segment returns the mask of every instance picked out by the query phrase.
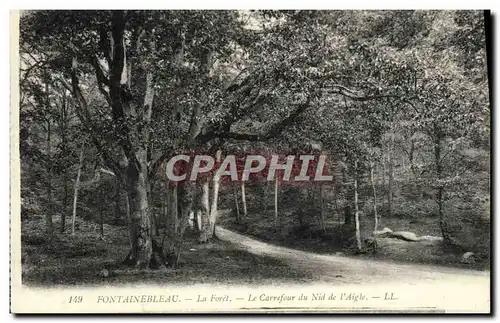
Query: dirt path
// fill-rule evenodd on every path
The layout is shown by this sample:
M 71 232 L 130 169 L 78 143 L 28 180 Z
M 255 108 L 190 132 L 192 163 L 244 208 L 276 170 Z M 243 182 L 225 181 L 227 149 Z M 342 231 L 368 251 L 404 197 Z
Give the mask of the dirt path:
M 310 272 L 313 276 L 314 280 L 320 282 L 331 282 L 336 284 L 359 284 L 383 282 L 403 283 L 412 285 L 424 283 L 436 284 L 436 289 L 442 287 L 437 285 L 463 283 L 477 285 L 489 286 L 490 278 L 490 272 L 419 264 L 404 264 L 377 260 L 357 259 L 352 257 L 332 255 L 323 255 L 282 247 L 259 241 L 217 226 L 216 234 L 221 239 L 235 244 L 251 253 L 258 255 L 265 255 L 283 260 L 293 268 Z

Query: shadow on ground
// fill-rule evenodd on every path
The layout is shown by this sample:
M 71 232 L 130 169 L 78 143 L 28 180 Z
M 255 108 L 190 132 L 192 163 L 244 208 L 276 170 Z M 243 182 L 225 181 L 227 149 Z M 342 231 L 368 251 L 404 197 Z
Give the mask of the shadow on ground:
M 195 237 L 187 239 L 179 268 L 163 268 L 159 270 L 141 270 L 125 266 L 121 264 L 129 249 L 128 234 L 126 228 L 107 225 L 105 229 L 105 240 L 101 239 L 96 225 L 79 220 L 78 230 L 74 236 L 68 233 L 49 236 L 43 233 L 43 220 L 41 216 L 22 223 L 22 253 L 23 283 L 29 285 L 93 285 L 144 284 L 151 283 L 157 285 L 214 283 L 233 284 L 274 284 L 306 282 L 312 279 L 312 275 L 305 271 L 292 268 L 283 261 L 265 256 L 254 255 L 238 248 L 232 244 L 221 240 L 206 244 L 197 244 Z M 108 273 L 106 278 L 102 273 L 104 268 Z

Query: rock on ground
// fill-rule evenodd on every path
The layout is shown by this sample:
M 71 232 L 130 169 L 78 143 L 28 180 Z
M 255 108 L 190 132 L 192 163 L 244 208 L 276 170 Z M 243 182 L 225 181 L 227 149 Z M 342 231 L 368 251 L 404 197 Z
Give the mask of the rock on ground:
M 465 252 L 461 257 L 461 263 L 464 263 L 471 264 L 475 262 L 475 254 L 472 252 Z
M 396 231 L 398 232 L 393 232 L 393 237 L 409 241 L 419 241 L 419 239 L 416 234 L 411 232 L 405 231 Z
M 443 238 L 442 237 L 426 235 L 427 236 L 420 236 L 419 239 L 421 241 L 443 241 Z
M 386 227 L 382 230 L 375 231 L 373 232 L 374 236 L 375 236 L 379 238 L 391 237 L 393 235 L 393 231 L 390 229 Z

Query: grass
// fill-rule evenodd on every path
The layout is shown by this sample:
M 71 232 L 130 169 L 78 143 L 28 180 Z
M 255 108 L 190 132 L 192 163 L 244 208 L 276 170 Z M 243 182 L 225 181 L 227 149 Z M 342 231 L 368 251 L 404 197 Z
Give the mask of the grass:
M 124 266 L 121 262 L 127 254 L 129 246 L 127 228 L 109 225 L 105 226 L 105 240 L 101 239 L 96 224 L 78 219 L 78 230 L 74 236 L 68 233 L 49 235 L 43 233 L 44 223 L 40 216 L 22 222 L 22 257 L 23 283 L 31 286 L 60 285 L 94 285 L 147 284 L 164 285 L 211 283 L 236 284 L 281 284 L 286 282 L 311 281 L 312 274 L 297 270 L 274 258 L 253 255 L 226 242 L 218 241 L 207 244 L 198 244 L 193 237 L 186 242 L 179 268 L 163 268 L 159 270 L 140 270 Z M 108 269 L 109 275 L 105 278 L 100 274 L 103 269 Z

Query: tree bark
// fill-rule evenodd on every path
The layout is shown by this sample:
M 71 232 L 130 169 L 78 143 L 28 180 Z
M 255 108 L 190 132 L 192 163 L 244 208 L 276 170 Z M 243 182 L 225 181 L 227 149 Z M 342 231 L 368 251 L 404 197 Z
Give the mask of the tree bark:
M 200 243 L 204 243 L 208 242 L 211 237 L 212 239 L 213 233 L 211 227 L 210 215 L 209 194 L 209 181 L 207 180 L 198 184 L 199 192 L 200 193 L 196 195 L 199 199 L 199 209 L 201 217 L 201 228 L 200 235 L 198 240 Z
M 386 171 L 387 173 L 386 164 L 386 158 L 385 151 L 382 147 L 382 153 L 381 151 L 382 157 L 382 186 L 384 189 L 385 191 L 386 183 Z
M 446 214 L 444 210 L 443 199 L 444 191 L 443 187 L 439 187 L 437 190 L 436 196 L 438 205 L 439 218 L 440 228 L 443 239 L 445 243 L 451 244 L 451 239 L 447 223 Z
M 354 165 L 355 169 L 354 178 L 354 195 L 355 217 L 355 221 L 356 237 L 357 249 L 360 250 L 362 249 L 361 238 L 360 230 L 359 215 L 358 194 L 358 161 L 356 160 Z
M 278 221 L 278 181 L 277 177 L 275 181 L 274 194 L 274 213 L 275 223 L 279 222 Z
M 104 196 L 105 193 L 101 186 L 100 188 L 99 186 L 100 203 L 99 208 L 100 214 L 99 221 L 100 233 L 100 237 L 103 241 L 104 239 L 104 205 L 105 201 Z
M 377 231 L 378 229 L 379 219 L 377 209 L 377 197 L 375 184 L 374 177 L 374 164 L 372 161 L 370 164 L 370 180 L 372 188 L 374 203 L 373 202 L 374 220 L 374 231 Z
M 185 229 L 188 227 L 190 214 L 193 208 L 193 185 L 186 183 L 183 185 L 179 185 L 177 192 L 178 200 L 178 222 L 176 234 L 174 238 L 175 242 L 174 251 L 175 251 L 174 255 L 175 257 L 173 263 L 174 267 L 178 267 L 183 247 Z
M 233 186 L 233 194 L 235 203 L 236 211 L 236 219 L 237 223 L 240 223 L 241 219 L 240 213 L 239 206 L 238 196 L 236 186 Z
M 116 178 L 115 181 L 115 186 L 116 190 L 114 199 L 115 209 L 115 223 L 118 223 L 120 218 L 121 213 L 120 209 L 121 193 L 120 182 L 118 178 Z
M 202 227 L 202 213 L 200 209 L 195 209 L 194 212 L 193 216 L 194 218 L 194 227 L 198 234 L 199 237 L 201 235 Z
M 167 184 L 165 185 L 164 186 L 164 192 L 162 200 L 162 213 L 160 222 L 161 226 L 165 231 L 166 229 L 166 224 L 168 221 L 168 216 L 169 212 L 168 208 L 170 207 L 171 194 L 170 192 L 169 185 Z
M 215 234 L 215 228 L 218 216 L 218 201 L 219 189 L 220 185 L 219 180 L 214 178 L 213 183 L 213 189 L 212 200 L 210 210 L 211 234 Z
M 147 167 L 145 161 L 145 150 L 135 152 L 138 156 L 137 160 L 140 164 L 139 165 L 133 164 L 129 165 L 126 180 L 130 211 L 129 222 L 129 231 L 131 238 L 131 242 L 132 248 L 126 260 L 127 264 L 142 268 L 149 267 L 152 255 L 152 247 L 151 224 L 148 207 L 147 184 Z
M 270 182 L 268 181 L 265 183 L 264 190 L 262 198 L 264 202 L 264 203 L 263 207 L 267 214 L 267 212 L 269 209 L 269 197 L 271 189 L 270 188 Z
M 393 195 L 394 185 L 394 162 L 393 158 L 394 140 L 394 133 L 391 133 L 391 140 L 389 152 L 389 163 L 388 167 L 389 167 L 388 173 L 389 171 L 388 178 L 388 209 L 389 217 L 392 217 L 394 213 Z
M 241 181 L 241 195 L 243 211 L 243 217 L 246 218 L 247 216 L 247 207 L 246 200 L 245 185 L 244 181 Z
M 438 185 L 436 195 L 436 200 L 438 205 L 439 221 L 441 233 L 445 244 L 452 244 L 452 240 L 450 235 L 445 211 L 444 210 L 444 188 L 440 181 L 442 178 L 443 172 L 441 150 L 441 142 L 443 136 L 438 124 L 434 122 L 434 150 L 437 180 L 438 180 Z
M 212 180 L 212 187 L 213 191 L 211 203 L 210 208 L 210 214 L 211 234 L 212 236 L 215 235 L 215 228 L 218 216 L 218 200 L 220 184 L 220 177 L 215 174 Z M 216 162 L 220 164 L 221 158 L 221 152 L 219 149 L 216 154 Z
M 52 196 L 52 171 L 51 148 L 51 123 L 49 119 L 47 122 L 47 148 L 48 162 L 47 166 L 48 170 L 48 174 L 47 197 L 47 208 L 45 217 L 46 227 L 46 231 L 49 235 L 53 233 L 53 216 L 52 211 L 53 213 L 52 203 L 53 205 Z
M 66 95 L 63 95 L 62 103 L 61 108 L 62 112 L 62 116 L 60 124 L 61 134 L 61 139 L 62 153 L 64 157 L 68 156 L 67 141 L 67 136 L 68 114 L 66 100 Z M 63 179 L 63 203 L 61 215 L 61 220 L 60 233 L 64 233 L 66 226 L 66 213 L 68 210 L 69 188 L 68 187 L 68 171 L 69 170 L 65 169 Z
M 52 168 L 51 143 L 52 137 L 51 120 L 50 115 L 46 117 L 47 125 L 47 139 L 46 143 L 47 157 L 47 171 L 48 175 L 47 192 L 47 207 L 45 217 L 46 231 L 49 235 L 53 233 L 53 209 L 52 186 Z M 49 77 L 46 69 L 44 69 L 43 74 L 44 80 L 45 96 L 45 100 L 44 104 L 49 114 L 50 113 L 51 103 L 50 105 L 49 86 Z
M 112 111 L 114 120 L 117 124 L 117 136 L 126 161 L 126 166 L 123 166 L 122 174 L 129 199 L 130 214 L 129 219 L 129 228 L 131 243 L 131 249 L 124 262 L 140 268 L 152 267 L 154 260 L 150 210 L 148 200 L 148 150 L 153 101 L 154 97 L 153 74 L 140 52 L 144 36 L 148 36 L 150 43 L 148 49 L 155 52 L 155 47 L 153 31 L 142 30 L 136 34 L 133 33 L 130 45 L 130 55 L 127 51 L 126 33 L 127 13 L 121 10 L 117 10 L 112 13 L 111 27 L 112 49 L 112 63 L 110 67 L 109 91 Z
M 171 221 L 173 224 L 173 228 L 172 232 L 175 233 L 178 231 L 179 223 L 179 213 L 178 192 L 178 188 L 177 183 L 174 183 L 174 185 L 172 189 L 172 198 L 170 210 L 171 215 L 170 216 Z
M 349 225 L 352 223 L 352 216 L 351 212 L 350 201 L 347 201 L 345 206 L 344 207 L 344 224 Z
M 409 155 L 409 159 L 410 169 L 414 179 L 418 178 L 417 177 L 417 175 L 414 163 L 415 145 L 415 143 L 413 139 L 409 139 L 411 140 L 411 145 Z
M 347 225 L 351 225 L 353 216 L 351 211 L 353 202 L 352 201 L 352 194 L 353 196 L 352 188 L 349 188 L 346 184 L 344 185 L 345 189 L 344 188 L 345 195 L 344 216 L 344 224 Z M 346 170 L 344 169 L 342 170 L 343 178 L 344 179 L 348 180 L 347 179 L 346 174 Z
M 66 212 L 68 211 L 68 207 L 69 191 L 68 184 L 67 171 L 65 171 L 65 173 L 63 181 L 64 181 L 63 206 L 61 216 L 61 222 L 60 233 L 64 233 L 65 232 L 66 222 Z
M 154 30 L 139 29 L 140 32 L 127 33 L 126 27 L 128 18 L 128 12 L 121 10 L 116 10 L 111 13 L 110 30 L 110 39 L 109 80 L 104 76 L 99 64 L 92 64 L 96 73 L 99 88 L 110 104 L 112 117 L 115 124 L 113 135 L 117 141 L 122 158 L 118 161 L 110 153 L 97 136 L 99 129 L 95 127 L 92 121 L 89 107 L 79 87 L 77 55 L 73 55 L 71 71 L 71 89 L 73 96 L 78 104 L 77 114 L 83 125 L 89 129 L 92 141 L 102 155 L 104 160 L 120 179 L 126 191 L 128 199 L 128 206 L 127 214 L 129 221 L 130 241 L 131 249 L 124 262 L 130 264 L 141 267 L 148 266 L 152 259 L 152 251 L 151 222 L 147 195 L 148 173 L 147 147 L 149 142 L 153 100 L 154 96 L 153 75 L 152 68 L 141 54 L 143 47 L 142 42 L 145 35 L 149 37 L 148 52 L 155 52 Z M 130 46 L 131 55 L 127 55 L 127 46 Z M 130 35 L 130 42 L 125 40 Z M 109 87 L 109 94 L 104 90 Z M 132 81 L 132 71 L 134 71 L 134 76 Z
M 320 198 L 320 223 L 321 229 L 322 231 L 326 231 L 325 219 L 324 204 L 324 189 L 323 185 L 320 185 L 320 190 L 319 194 Z
M 85 147 L 85 144 L 83 144 L 80 153 L 78 166 L 76 179 L 75 180 L 74 189 L 73 204 L 72 221 L 71 234 L 74 235 L 75 233 L 75 227 L 77 211 L 78 197 L 80 182 L 81 172 L 83 164 L 83 159 Z
M 150 209 L 151 225 L 151 231 L 154 236 L 159 236 L 159 221 L 158 214 L 154 213 L 152 208 L 153 204 L 152 196 L 152 192 L 154 188 L 151 180 L 149 180 L 148 183 L 148 189 L 147 193 L 148 197 L 148 205 Z
M 179 219 L 178 196 L 178 192 L 177 183 L 174 182 L 172 187 L 170 189 L 169 184 L 165 185 L 165 198 L 164 219 L 165 223 L 164 234 L 161 244 L 161 247 L 164 248 L 164 243 L 167 239 L 167 254 L 175 255 L 175 247 L 177 243 L 176 239 L 179 227 Z

